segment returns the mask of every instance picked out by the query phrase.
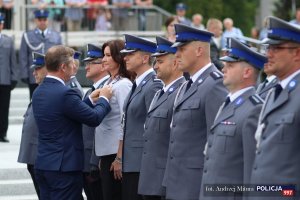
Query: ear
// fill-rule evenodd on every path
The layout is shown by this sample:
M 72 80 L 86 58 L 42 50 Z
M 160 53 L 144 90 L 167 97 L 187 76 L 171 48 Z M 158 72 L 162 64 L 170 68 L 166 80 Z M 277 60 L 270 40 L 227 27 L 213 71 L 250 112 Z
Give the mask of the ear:
M 248 66 L 244 68 L 243 73 L 243 78 L 246 79 L 250 78 L 252 73 L 254 73 L 252 68 Z
M 142 64 L 147 64 L 149 62 L 150 56 L 148 55 L 142 55 Z
M 199 45 L 197 44 L 195 51 L 196 52 L 196 56 L 199 57 L 203 54 L 203 48 Z

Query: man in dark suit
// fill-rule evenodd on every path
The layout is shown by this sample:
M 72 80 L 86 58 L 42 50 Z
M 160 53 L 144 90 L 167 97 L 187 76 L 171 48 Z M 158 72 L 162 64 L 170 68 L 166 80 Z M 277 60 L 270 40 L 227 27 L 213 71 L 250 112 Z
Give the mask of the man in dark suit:
M 182 73 L 178 68 L 178 63 L 175 56 L 176 48 L 171 47 L 173 43 L 161 37 L 156 37 L 157 45 L 156 52 L 151 56 L 156 58 L 156 63 L 154 67 L 157 73 L 157 77 L 164 82 L 164 87 L 156 93 L 149 108 L 145 124 L 144 141 L 144 148 L 142 156 L 138 193 L 144 195 L 144 200 L 159 200 L 165 196 L 165 190 L 162 185 L 162 182 L 166 164 L 169 141 L 170 133 L 170 124 L 172 117 L 174 100 L 178 89 L 185 80 Z
M 224 61 L 225 65 L 223 69 L 224 75 L 223 83 L 230 92 L 225 101 L 220 108 L 212 126 L 208 137 L 208 141 L 206 145 L 205 154 L 204 171 L 202 179 L 202 185 L 200 195 L 200 200 L 212 200 L 216 199 L 215 193 L 223 200 L 235 200 L 242 199 L 243 191 L 236 191 L 212 192 L 206 191 L 206 184 L 215 184 L 228 186 L 232 184 L 242 185 L 250 182 L 251 171 L 255 154 L 256 142 L 254 137 L 257 125 L 259 115 L 263 102 L 259 96 L 255 94 L 255 86 L 259 71 L 267 61 L 266 57 L 252 50 L 248 47 L 244 45 L 234 38 L 229 38 L 230 42 L 229 50 L 227 56 L 221 57 L 220 60 Z
M 14 44 L 12 38 L 8 37 L 8 36 L 1 33 L 5 22 L 4 15 L 0 12 L 0 142 L 10 142 L 6 137 L 7 133 L 9 117 L 9 110 L 11 90 L 15 88 L 18 78 L 17 72 L 16 57 L 14 48 Z
M 84 153 L 84 183 L 83 187 L 88 200 L 102 200 L 103 198 L 102 186 L 99 168 L 100 157 L 95 155 L 95 128 L 87 125 L 83 125 L 82 128 L 83 135 Z M 107 72 L 104 68 L 102 62 L 103 55 L 101 48 L 91 44 L 87 44 L 87 57 L 83 60 L 86 65 L 85 70 L 86 68 L 86 78 L 93 81 L 93 86 L 85 94 L 84 98 L 88 97 L 95 89 L 102 88 L 105 82 L 108 80 L 109 76 Z
M 34 170 L 34 166 L 36 158 L 37 153 L 38 135 L 38 129 L 34 117 L 32 109 L 32 103 L 30 102 L 28 106 L 27 110 L 24 116 L 21 141 L 18 159 L 18 162 L 27 164 L 27 168 L 32 178 L 37 195 L 40 197 L 39 190 L 38 182 L 36 180 Z M 34 52 L 33 55 L 33 64 L 30 69 L 34 69 L 33 74 L 37 84 L 40 85 L 46 76 L 47 74 L 47 70 L 45 66 L 45 62 L 44 59 L 45 55 Z
M 171 124 L 170 141 L 166 169 L 164 177 L 163 184 L 166 188 L 166 198 L 179 200 L 186 199 L 198 199 L 200 191 L 204 159 L 203 152 L 209 130 L 214 120 L 219 107 L 225 99 L 227 92 L 222 82 L 223 76 L 215 66 L 211 63 L 210 56 L 210 41 L 213 34 L 209 32 L 193 28 L 179 24 L 175 24 L 176 43 L 172 46 L 177 47 L 176 57 L 179 63 L 179 69 L 190 74 L 191 78 L 182 85 L 178 91 L 174 104 L 174 110 Z
M 24 33 L 22 37 L 20 50 L 19 56 L 19 60 L 21 72 L 21 78 L 22 82 L 28 84 L 30 92 L 30 100 L 32 97 L 33 92 L 37 85 L 32 74 L 32 70 L 29 69 L 32 64 L 32 51 L 37 52 L 43 54 L 45 54 L 49 48 L 53 46 L 62 44 L 62 40 L 60 34 L 57 32 L 48 28 L 48 19 L 49 11 L 41 9 L 43 10 L 35 10 L 34 13 L 35 18 L 35 22 L 37 26 L 34 30 L 30 30 Z
M 125 38 L 126 42 L 125 47 L 121 52 L 126 54 L 124 58 L 128 70 L 136 73 L 137 77 L 134 82 L 131 91 L 127 97 L 124 104 L 124 111 L 125 115 L 123 128 L 124 128 L 123 144 L 119 146 L 119 151 L 122 147 L 122 158 L 117 158 L 117 160 L 122 162 L 123 177 L 122 184 L 122 200 L 137 200 L 142 199 L 142 195 L 138 195 L 138 184 L 141 161 L 143 146 L 143 141 L 144 125 L 149 107 L 155 93 L 162 88 L 162 84 L 160 80 L 156 79 L 156 75 L 151 66 L 151 53 L 154 53 L 156 48 L 156 44 L 150 41 L 134 36 L 125 34 Z
M 112 95 L 111 87 L 106 87 L 99 90 L 95 90 L 89 97 L 82 101 L 78 93 L 70 88 L 65 86 L 65 82 L 69 80 L 72 74 L 74 65 L 74 50 L 65 46 L 59 45 L 50 48 L 47 52 L 45 58 L 45 62 L 48 72 L 48 74 L 41 85 L 37 89 L 34 93 L 32 102 L 34 116 L 39 130 L 38 149 L 35 167 L 36 177 L 40 187 L 40 193 L 41 199 L 80 199 L 82 190 L 83 180 L 82 173 L 84 161 L 83 152 L 82 127 L 81 122 L 90 126 L 95 126 L 99 125 L 105 116 L 110 110 L 109 101 Z
M 300 164 L 300 136 L 299 132 L 300 128 L 300 106 L 299 102 L 300 86 L 300 28 L 278 18 L 274 17 L 268 17 L 268 39 L 264 42 L 268 44 L 267 51 L 269 72 L 277 77 L 279 82 L 271 91 L 267 96 L 260 115 L 259 124 L 256 132 L 257 146 L 256 154 L 252 170 L 251 179 L 251 184 L 273 184 L 277 185 L 290 184 L 295 184 L 295 190 L 296 196 L 286 199 L 299 199 L 300 195 L 300 170 L 299 172 Z M 282 196 L 278 197 L 267 197 L 257 196 L 250 199 L 255 199 L 271 200 L 282 199 Z

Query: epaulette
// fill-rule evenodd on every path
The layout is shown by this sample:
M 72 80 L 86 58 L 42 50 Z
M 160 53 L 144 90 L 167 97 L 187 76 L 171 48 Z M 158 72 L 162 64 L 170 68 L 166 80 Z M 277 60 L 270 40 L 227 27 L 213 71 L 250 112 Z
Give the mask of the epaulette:
M 153 82 L 159 82 L 163 83 L 161 79 L 155 78 L 154 77 Z
M 75 82 L 71 82 L 70 86 L 72 87 L 70 88 L 77 88 L 77 84 L 76 86 Z
M 223 78 L 223 74 L 222 73 L 217 71 L 214 71 L 210 73 L 211 77 L 215 80 L 222 78 Z
M 264 102 L 264 101 L 259 95 L 255 94 L 249 97 L 250 101 L 254 104 L 253 105 L 263 104 Z

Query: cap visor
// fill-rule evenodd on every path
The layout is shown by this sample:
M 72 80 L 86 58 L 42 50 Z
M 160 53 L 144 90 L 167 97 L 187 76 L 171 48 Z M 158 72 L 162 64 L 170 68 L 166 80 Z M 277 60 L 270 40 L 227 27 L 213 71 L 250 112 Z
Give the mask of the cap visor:
M 175 42 L 171 47 L 179 47 L 184 45 L 188 43 L 179 42 Z
M 92 61 L 90 60 L 98 59 L 96 58 L 88 57 L 84 59 L 83 58 L 83 62 Z
M 170 52 L 165 52 L 161 53 L 157 52 L 153 54 L 151 54 L 151 57 L 157 57 L 168 54 Z
M 34 71 L 34 69 L 43 67 L 43 65 L 32 65 L 31 64 L 30 69 L 33 69 Z
M 219 58 L 219 60 L 227 62 L 236 62 L 239 60 L 228 56 L 224 56 L 224 57 Z
M 138 50 L 128 49 L 124 49 L 119 52 L 123 54 L 129 53 L 132 53 Z
M 286 42 L 286 41 L 281 40 L 277 40 L 269 38 L 266 38 L 262 40 L 261 43 L 262 44 L 268 44 L 275 45 L 280 44 Z

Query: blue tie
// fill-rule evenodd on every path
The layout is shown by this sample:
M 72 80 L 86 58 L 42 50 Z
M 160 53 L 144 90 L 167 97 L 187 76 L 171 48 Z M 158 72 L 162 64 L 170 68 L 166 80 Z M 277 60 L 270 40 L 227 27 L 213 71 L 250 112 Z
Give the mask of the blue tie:
M 224 106 L 225 107 L 231 102 L 229 96 L 228 96 L 225 101 Z
M 283 89 L 281 85 L 280 84 L 276 84 L 275 87 L 274 101 L 277 99 Z
M 185 92 L 189 91 L 188 90 L 191 86 L 193 82 L 192 78 L 191 80 L 190 78 L 187 84 Z

